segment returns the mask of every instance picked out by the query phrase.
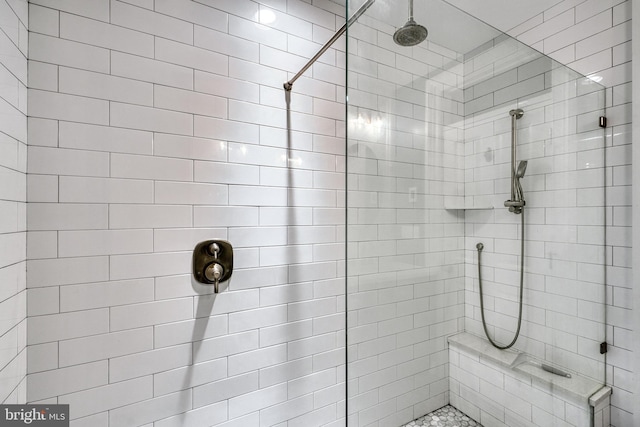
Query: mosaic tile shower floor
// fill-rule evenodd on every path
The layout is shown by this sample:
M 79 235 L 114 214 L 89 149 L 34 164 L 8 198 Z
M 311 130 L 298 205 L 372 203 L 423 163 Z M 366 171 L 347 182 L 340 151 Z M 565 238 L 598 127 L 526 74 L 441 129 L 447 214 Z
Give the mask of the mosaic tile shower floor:
M 403 427 L 466 427 L 482 427 L 482 425 L 469 417 L 451 405 L 446 406 L 441 408 L 415 420 Z

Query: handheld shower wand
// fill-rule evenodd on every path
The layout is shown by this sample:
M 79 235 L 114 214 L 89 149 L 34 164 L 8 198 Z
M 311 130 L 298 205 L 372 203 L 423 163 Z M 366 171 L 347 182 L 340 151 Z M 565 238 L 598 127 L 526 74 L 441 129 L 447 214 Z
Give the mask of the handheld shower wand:
M 518 317 L 516 330 L 512 340 L 509 344 L 504 345 L 500 345 L 490 336 L 484 313 L 483 282 L 481 268 L 481 254 L 484 248 L 483 243 L 477 243 L 476 248 L 478 255 L 478 279 L 479 287 L 480 309 L 483 327 L 485 334 L 492 345 L 499 349 L 507 349 L 513 346 L 516 342 L 519 336 L 522 323 L 524 279 L 524 265 L 525 219 L 524 208 L 525 204 L 523 190 L 519 180 L 524 177 L 528 162 L 526 161 L 520 161 L 516 169 L 516 121 L 523 116 L 524 112 L 521 108 L 509 112 L 512 118 L 511 163 L 511 199 L 504 202 L 504 206 L 509 208 L 509 211 L 516 214 L 521 214 L 520 257 Z M 541 368 L 556 374 L 555 368 L 549 367 L 545 365 Z
M 519 162 L 518 167 L 515 174 L 515 180 L 516 200 L 522 201 L 523 205 L 525 204 L 524 199 L 524 195 L 521 183 L 520 184 L 520 179 L 524 177 L 528 161 L 524 160 Z
M 515 177 L 519 179 L 523 178 L 527 167 L 528 161 L 524 160 L 519 162 L 518 166 Z

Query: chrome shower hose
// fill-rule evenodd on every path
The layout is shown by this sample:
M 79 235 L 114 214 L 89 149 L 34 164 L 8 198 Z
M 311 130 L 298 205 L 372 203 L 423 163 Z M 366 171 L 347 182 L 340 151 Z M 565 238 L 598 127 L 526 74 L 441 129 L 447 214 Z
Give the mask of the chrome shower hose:
M 521 215 L 520 264 L 520 276 L 519 299 L 519 310 L 517 326 L 514 338 L 509 344 L 504 346 L 500 345 L 493 340 L 490 335 L 487 327 L 484 313 L 483 290 L 481 271 L 481 253 L 483 249 L 483 245 L 479 242 L 476 246 L 478 253 L 478 267 L 479 289 L 482 324 L 486 335 L 491 344 L 495 347 L 502 350 L 510 348 L 515 344 L 519 336 L 522 322 L 523 298 L 524 261 L 524 239 L 525 235 L 524 231 L 525 219 L 524 209 L 522 209 Z

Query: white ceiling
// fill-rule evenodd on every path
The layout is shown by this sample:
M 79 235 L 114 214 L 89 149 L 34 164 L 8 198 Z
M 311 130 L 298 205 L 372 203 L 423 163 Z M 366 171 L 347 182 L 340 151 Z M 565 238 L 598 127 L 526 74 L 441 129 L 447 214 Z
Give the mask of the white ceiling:
M 562 2 L 562 0 L 444 0 L 452 5 L 504 32 L 509 30 L 555 5 Z

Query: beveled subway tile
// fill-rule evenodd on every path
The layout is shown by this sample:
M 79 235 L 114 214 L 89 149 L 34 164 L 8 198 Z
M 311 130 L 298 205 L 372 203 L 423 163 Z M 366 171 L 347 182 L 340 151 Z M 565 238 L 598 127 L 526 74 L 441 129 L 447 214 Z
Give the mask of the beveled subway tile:
M 125 330 L 189 319 L 193 317 L 192 302 L 190 298 L 181 298 L 179 299 L 126 305 L 111 308 L 110 323 L 110 332 Z
M 148 132 L 104 126 L 97 126 L 84 123 L 64 122 L 59 122 L 59 132 L 50 130 L 57 137 L 59 133 L 59 146 L 65 148 L 135 154 L 152 154 L 153 134 Z
M 58 67 L 54 65 L 35 61 L 29 61 L 28 68 L 28 84 L 29 88 L 45 90 L 54 92 L 58 92 Z
M 226 31 L 228 27 L 228 14 L 223 11 L 190 1 L 159 0 L 154 3 L 156 11 L 188 22 L 192 22 L 203 26 L 221 31 Z
M 120 2 L 116 2 L 111 5 L 110 13 L 111 23 L 117 25 L 132 29 L 138 32 L 146 33 L 188 44 L 193 44 L 193 26 L 188 22 L 163 14 L 147 10 Z
M 36 344 L 79 337 L 107 332 L 109 328 L 109 309 L 87 310 L 69 313 L 47 315 L 32 317 L 28 327 L 28 340 L 29 344 Z
M 257 185 L 260 183 L 260 170 L 258 166 L 216 162 L 203 162 L 197 161 L 194 165 L 194 181 L 199 182 L 206 182 L 215 183 Z
M 200 160 L 217 161 L 221 162 L 227 160 L 227 144 L 223 141 L 213 139 L 197 138 L 185 136 L 160 133 L 155 133 L 153 140 L 153 154 L 157 156 Z M 198 178 L 198 165 L 209 164 L 205 162 L 195 162 L 194 181 L 215 182 L 222 182 L 220 181 L 209 181 Z M 221 163 L 213 163 L 221 167 L 227 166 Z
M 223 427 L 228 423 L 220 424 L 227 420 L 227 402 L 220 402 L 190 410 L 190 411 L 185 414 L 181 414 L 154 422 L 159 427 L 196 427 L 208 423 L 213 422 Z M 244 420 L 238 422 L 250 422 L 247 418 L 256 418 L 251 415 Z
M 149 106 L 153 105 L 153 88 L 152 84 L 104 74 L 64 67 L 60 67 L 58 73 L 59 73 L 58 82 L 60 92 L 92 98 L 102 99 Z
M 67 339 L 59 342 L 59 352 L 58 354 L 60 367 L 83 364 L 88 362 L 102 360 L 123 355 L 131 354 L 153 349 L 153 327 L 145 327 L 147 328 L 132 329 L 119 332 L 108 333 L 72 339 Z
M 222 380 L 202 385 L 194 388 L 194 407 L 201 407 L 216 402 L 222 401 L 254 391 L 258 389 L 258 376 L 257 372 L 251 372 L 249 373 L 227 378 Z M 232 422 L 243 422 L 247 419 L 244 417 L 232 420 Z M 256 416 L 253 419 L 254 422 L 259 422 L 259 413 L 255 412 Z
M 30 115 L 35 117 L 88 123 L 105 125 L 109 123 L 109 102 L 104 100 L 92 99 L 74 95 L 70 95 L 37 90 L 30 90 L 28 95 L 30 108 Z
M 229 415 L 234 418 L 280 403 L 287 400 L 287 392 L 285 384 L 280 384 L 275 386 L 244 394 L 240 396 L 229 399 Z
M 108 365 L 106 361 L 100 361 L 81 365 L 48 371 L 47 372 L 35 373 L 28 376 L 28 389 L 27 393 L 29 401 L 36 401 L 51 397 L 106 385 L 108 382 Z
M 115 357 L 109 359 L 109 378 L 110 382 L 114 382 L 161 372 L 190 365 L 192 361 L 192 345 L 189 343 L 134 354 Z
M 31 288 L 62 285 L 69 284 L 88 283 L 108 280 L 108 257 L 104 256 L 98 257 L 89 257 L 73 258 L 30 260 L 26 262 L 32 272 L 28 275 L 27 287 Z
M 59 313 L 59 287 L 46 287 L 44 288 L 36 288 L 27 290 L 27 314 L 30 316 L 34 316 Z
M 111 51 L 111 74 L 114 75 L 147 82 L 188 89 L 193 89 L 194 85 L 193 71 L 190 69 L 179 64 L 172 64 L 121 52 Z
M 28 208 L 27 213 L 27 224 L 30 230 L 63 230 L 86 229 L 106 229 L 108 226 L 108 210 L 107 205 L 97 204 L 65 204 L 43 203 L 31 203 Z
M 108 2 L 98 2 L 94 4 L 88 4 L 81 1 L 72 1 L 74 0 L 56 5 L 60 11 L 71 12 L 78 15 L 106 22 L 109 20 L 109 6 Z M 46 7 L 51 6 L 51 0 L 36 0 L 32 2 Z
M 195 72 L 195 90 L 201 93 L 207 93 L 228 98 L 238 99 L 244 101 L 257 103 L 259 100 L 259 87 L 256 83 L 242 80 L 233 77 L 229 77 L 197 70 Z M 250 27 L 255 24 L 249 23 Z
M 228 186 L 219 184 L 192 183 L 163 181 L 155 181 L 155 203 L 168 204 L 191 205 L 228 205 Z
M 240 16 L 249 19 L 255 19 L 257 10 L 257 5 L 250 0 L 223 0 L 219 1 L 213 0 L 200 0 L 197 2 L 234 15 Z
M 158 348 L 197 341 L 202 341 L 211 338 L 228 334 L 228 315 L 220 315 L 163 324 L 154 327 L 153 338 L 155 348 Z
M 143 156 L 123 154 L 112 154 L 110 165 L 111 176 L 119 178 L 135 178 L 161 180 L 182 181 L 193 181 L 193 162 L 185 159 L 179 159 L 150 156 Z
M 192 115 L 184 113 L 119 103 L 115 102 L 110 102 L 110 124 L 113 126 L 132 129 L 154 131 L 185 135 L 193 135 L 193 119 Z
M 60 287 L 60 307 L 61 311 L 73 311 L 85 308 L 96 308 L 130 304 L 144 302 L 153 301 L 154 297 L 154 288 L 152 279 L 138 279 L 136 280 L 130 280 L 103 282 L 87 284 L 67 285 Z
M 253 226 L 258 226 L 258 214 L 259 212 L 257 207 L 215 206 L 194 206 L 194 226 L 199 227 L 213 227 L 217 224 L 224 224 L 229 227 L 234 226 L 246 227 Z
M 194 45 L 205 49 L 233 57 L 239 58 L 253 62 L 259 62 L 259 44 L 252 39 L 242 38 L 231 35 L 200 26 L 195 26 L 194 31 Z
M 149 180 L 117 179 L 113 178 L 79 177 L 74 177 L 60 176 L 59 180 L 53 179 L 49 186 L 56 185 L 55 191 L 51 192 L 56 196 L 55 200 L 49 199 L 33 201 L 58 201 L 65 203 L 152 203 L 154 194 L 153 191 L 153 182 Z M 44 175 L 41 179 L 45 179 Z
M 49 343 L 30 346 L 29 354 L 27 356 L 27 369 L 29 373 L 46 371 L 58 368 L 58 342 Z M 4 336 L 8 338 L 16 338 L 10 333 Z
M 229 60 L 227 56 L 201 48 L 188 45 L 160 38 L 155 38 L 155 58 L 166 62 L 191 68 L 198 70 L 224 75 L 228 75 L 228 64 Z
M 237 334 L 230 334 L 216 338 L 206 339 L 199 344 L 199 349 L 194 355 L 194 362 L 198 362 L 216 359 L 226 356 L 236 354 L 241 354 L 249 350 L 258 348 L 258 335 L 256 331 L 249 331 Z
M 117 26 L 66 13 L 60 13 L 60 37 L 67 39 L 76 41 L 90 45 L 97 46 L 147 57 L 153 57 L 154 53 L 154 39 L 151 35 Z
M 109 228 L 114 229 L 127 228 L 131 229 L 142 228 L 161 228 L 190 227 L 192 224 L 192 207 L 180 205 L 151 205 L 118 204 L 109 206 Z
M 68 404 L 76 409 L 73 416 L 80 418 L 123 406 L 123 405 L 146 400 L 151 398 L 153 394 L 152 383 L 152 377 L 148 376 L 132 380 L 120 382 L 82 391 L 64 395 L 59 398 L 61 403 Z
M 114 409 L 110 413 L 110 422 L 114 425 L 122 425 L 132 421 L 135 425 L 147 425 L 152 422 L 183 413 L 191 407 L 191 397 L 186 390 L 178 392 Z
M 94 46 L 69 40 L 39 34 L 35 33 L 31 33 L 29 37 L 29 59 L 49 63 L 105 73 L 109 73 L 110 58 L 108 49 Z
M 26 292 L 21 292 L 13 295 L 4 301 L 0 303 L 4 313 L 6 313 L 5 317 L 0 325 L 0 331 L 3 335 L 16 327 L 19 323 L 25 319 L 27 314 L 26 309 L 26 303 L 27 297 Z
M 259 139 L 259 126 L 251 123 L 243 123 L 215 118 L 212 118 L 196 115 L 193 120 L 194 126 L 194 135 L 200 137 L 222 140 L 244 142 L 255 144 Z
M 59 11 L 37 5 L 33 3 L 29 5 L 29 30 L 33 32 L 49 35 L 55 37 L 59 37 Z
M 154 89 L 153 101 L 154 107 L 169 110 L 190 113 L 210 117 L 227 118 L 228 114 L 227 100 L 223 97 L 210 95 L 188 90 L 177 89 L 164 86 L 156 86 Z
M 110 256 L 110 278 L 113 280 L 143 278 L 167 275 L 173 275 L 184 274 L 190 272 L 192 255 L 190 251 L 188 252 L 175 252 L 122 255 L 114 255 Z
M 270 187 L 242 186 L 235 185 L 229 188 L 229 205 L 254 206 L 287 206 L 288 200 L 286 188 Z
M 6 185 L 0 189 L 0 197 L 5 200 L 11 200 L 17 202 L 22 202 L 26 201 L 27 197 L 26 191 L 27 189 L 26 177 L 24 173 L 11 169 L 0 166 L 0 178 Z
M 36 259 L 53 258 L 57 257 L 57 232 L 53 231 L 27 231 L 27 259 Z

